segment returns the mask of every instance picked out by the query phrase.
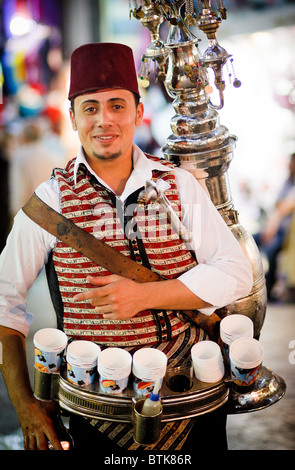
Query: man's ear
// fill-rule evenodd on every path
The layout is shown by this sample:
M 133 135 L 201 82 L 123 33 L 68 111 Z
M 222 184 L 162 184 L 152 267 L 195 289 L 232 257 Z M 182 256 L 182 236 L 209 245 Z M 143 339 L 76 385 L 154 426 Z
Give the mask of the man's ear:
M 144 106 L 142 102 L 140 102 L 137 107 L 136 122 L 135 121 L 136 126 L 140 126 L 142 122 L 144 113 Z
M 72 127 L 74 131 L 77 131 L 76 120 L 75 121 L 75 116 L 74 112 L 72 108 L 69 109 L 71 122 L 72 123 Z

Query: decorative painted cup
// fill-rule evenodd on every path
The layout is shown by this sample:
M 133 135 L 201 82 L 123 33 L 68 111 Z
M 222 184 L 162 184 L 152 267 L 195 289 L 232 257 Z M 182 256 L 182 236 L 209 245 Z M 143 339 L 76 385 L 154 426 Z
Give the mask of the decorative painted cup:
M 35 368 L 42 372 L 47 373 L 55 373 L 59 371 L 62 361 L 64 353 L 67 343 L 67 337 L 65 333 L 60 330 L 53 328 L 44 328 L 36 332 L 33 339 L 34 346 L 35 362 Z

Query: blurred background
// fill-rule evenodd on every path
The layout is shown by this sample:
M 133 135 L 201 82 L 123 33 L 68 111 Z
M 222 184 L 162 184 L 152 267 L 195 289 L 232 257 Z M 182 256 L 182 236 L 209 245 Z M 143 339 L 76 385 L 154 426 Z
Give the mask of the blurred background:
M 273 267 L 274 275 L 269 290 L 269 305 L 261 336 L 266 352 L 265 364 L 285 379 L 287 386 L 286 396 L 277 404 L 263 411 L 230 417 L 228 427 L 230 450 L 295 450 L 295 365 L 291 355 L 295 342 L 295 223 L 291 212 L 284 221 L 284 239 L 277 240 L 278 221 L 272 216 L 282 188 L 294 199 L 295 165 L 290 164 L 290 157 L 295 151 L 295 4 L 293 0 L 225 0 L 228 16 L 217 33 L 219 42 L 234 58 L 234 72 L 243 85 L 236 89 L 228 83 L 225 92 L 225 106 L 219 113 L 221 122 L 238 138 L 235 154 L 229 172 L 233 200 L 243 226 L 255 236 L 268 227 L 270 239 L 277 243 L 271 246 L 271 253 L 261 244 L 261 251 L 266 273 Z M 75 48 L 87 42 L 122 42 L 132 47 L 139 71 L 142 55 L 150 42 L 150 34 L 136 18 L 129 19 L 130 2 L 125 0 L 0 0 L 0 252 L 3 248 L 15 214 L 26 201 L 39 183 L 49 178 L 53 167 L 62 166 L 75 155 L 78 145 L 77 135 L 70 128 L 67 94 L 69 78 L 69 57 Z M 143 124 L 137 131 L 135 141 L 143 150 L 159 155 L 167 137 L 171 134 L 170 121 L 174 113 L 171 101 L 159 82 L 141 90 L 146 112 Z M 22 441 L 17 421 L 1 377 L 0 382 L 0 450 L 22 449 Z M 29 296 L 29 306 L 34 313 L 40 311 L 40 302 L 48 293 L 40 276 Z M 54 325 L 55 319 L 50 306 L 34 321 L 32 333 L 42 326 L 42 315 L 46 315 Z M 207 49 L 207 39 L 200 30 L 193 31 L 201 39 L 200 51 Z M 160 37 L 165 40 L 166 28 L 163 24 Z M 28 348 L 28 358 L 32 361 L 31 342 Z M 194 7 L 198 12 L 198 1 Z

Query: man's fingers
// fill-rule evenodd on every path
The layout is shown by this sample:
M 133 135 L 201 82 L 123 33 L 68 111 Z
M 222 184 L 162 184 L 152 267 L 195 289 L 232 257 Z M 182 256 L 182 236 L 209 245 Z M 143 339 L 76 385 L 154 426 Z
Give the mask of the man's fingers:
M 101 306 L 96 306 L 95 309 L 96 313 L 105 315 L 106 314 L 114 314 L 114 307 L 113 307 L 110 305 L 105 305 Z
M 76 294 L 73 298 L 74 301 L 89 300 L 97 299 L 106 297 L 109 293 L 109 291 L 106 286 L 104 286 L 100 288 L 95 288 L 91 289 L 79 294 Z
M 113 274 L 112 275 L 104 276 L 90 276 L 92 275 L 87 276 L 87 281 L 97 286 L 104 286 L 109 284 L 121 278 L 120 277 L 120 276 Z
M 45 438 L 45 442 L 41 441 L 39 445 L 45 446 L 45 449 L 50 448 L 48 449 L 63 450 L 63 447 L 60 442 L 55 432 L 49 432 L 51 433 L 47 433 L 47 441 Z
M 64 450 L 54 430 L 52 431 L 50 430 L 45 433 L 41 431 L 31 432 L 27 432 L 24 436 L 24 450 L 48 450 L 50 447 L 56 450 Z
M 29 434 L 24 435 L 24 449 L 27 450 L 36 450 L 37 448 L 35 436 L 33 433 L 29 433 Z
M 90 276 L 87 277 L 87 281 L 98 287 L 96 288 L 90 289 L 84 292 L 75 295 L 73 298 L 74 301 L 89 300 L 100 298 L 104 297 L 108 295 L 110 291 L 108 288 L 109 284 L 110 284 L 116 280 L 115 275 L 109 276 L 96 276 L 98 277 Z

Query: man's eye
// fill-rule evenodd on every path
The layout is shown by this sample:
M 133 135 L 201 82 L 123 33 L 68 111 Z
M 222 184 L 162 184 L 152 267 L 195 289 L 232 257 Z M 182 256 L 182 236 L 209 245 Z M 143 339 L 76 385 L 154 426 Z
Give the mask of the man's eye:
M 96 108 L 94 107 L 89 107 L 85 109 L 85 112 L 88 113 L 92 113 L 96 111 Z
M 116 104 L 112 107 L 115 109 L 119 109 L 117 110 L 121 109 L 124 109 L 124 106 L 119 104 Z

